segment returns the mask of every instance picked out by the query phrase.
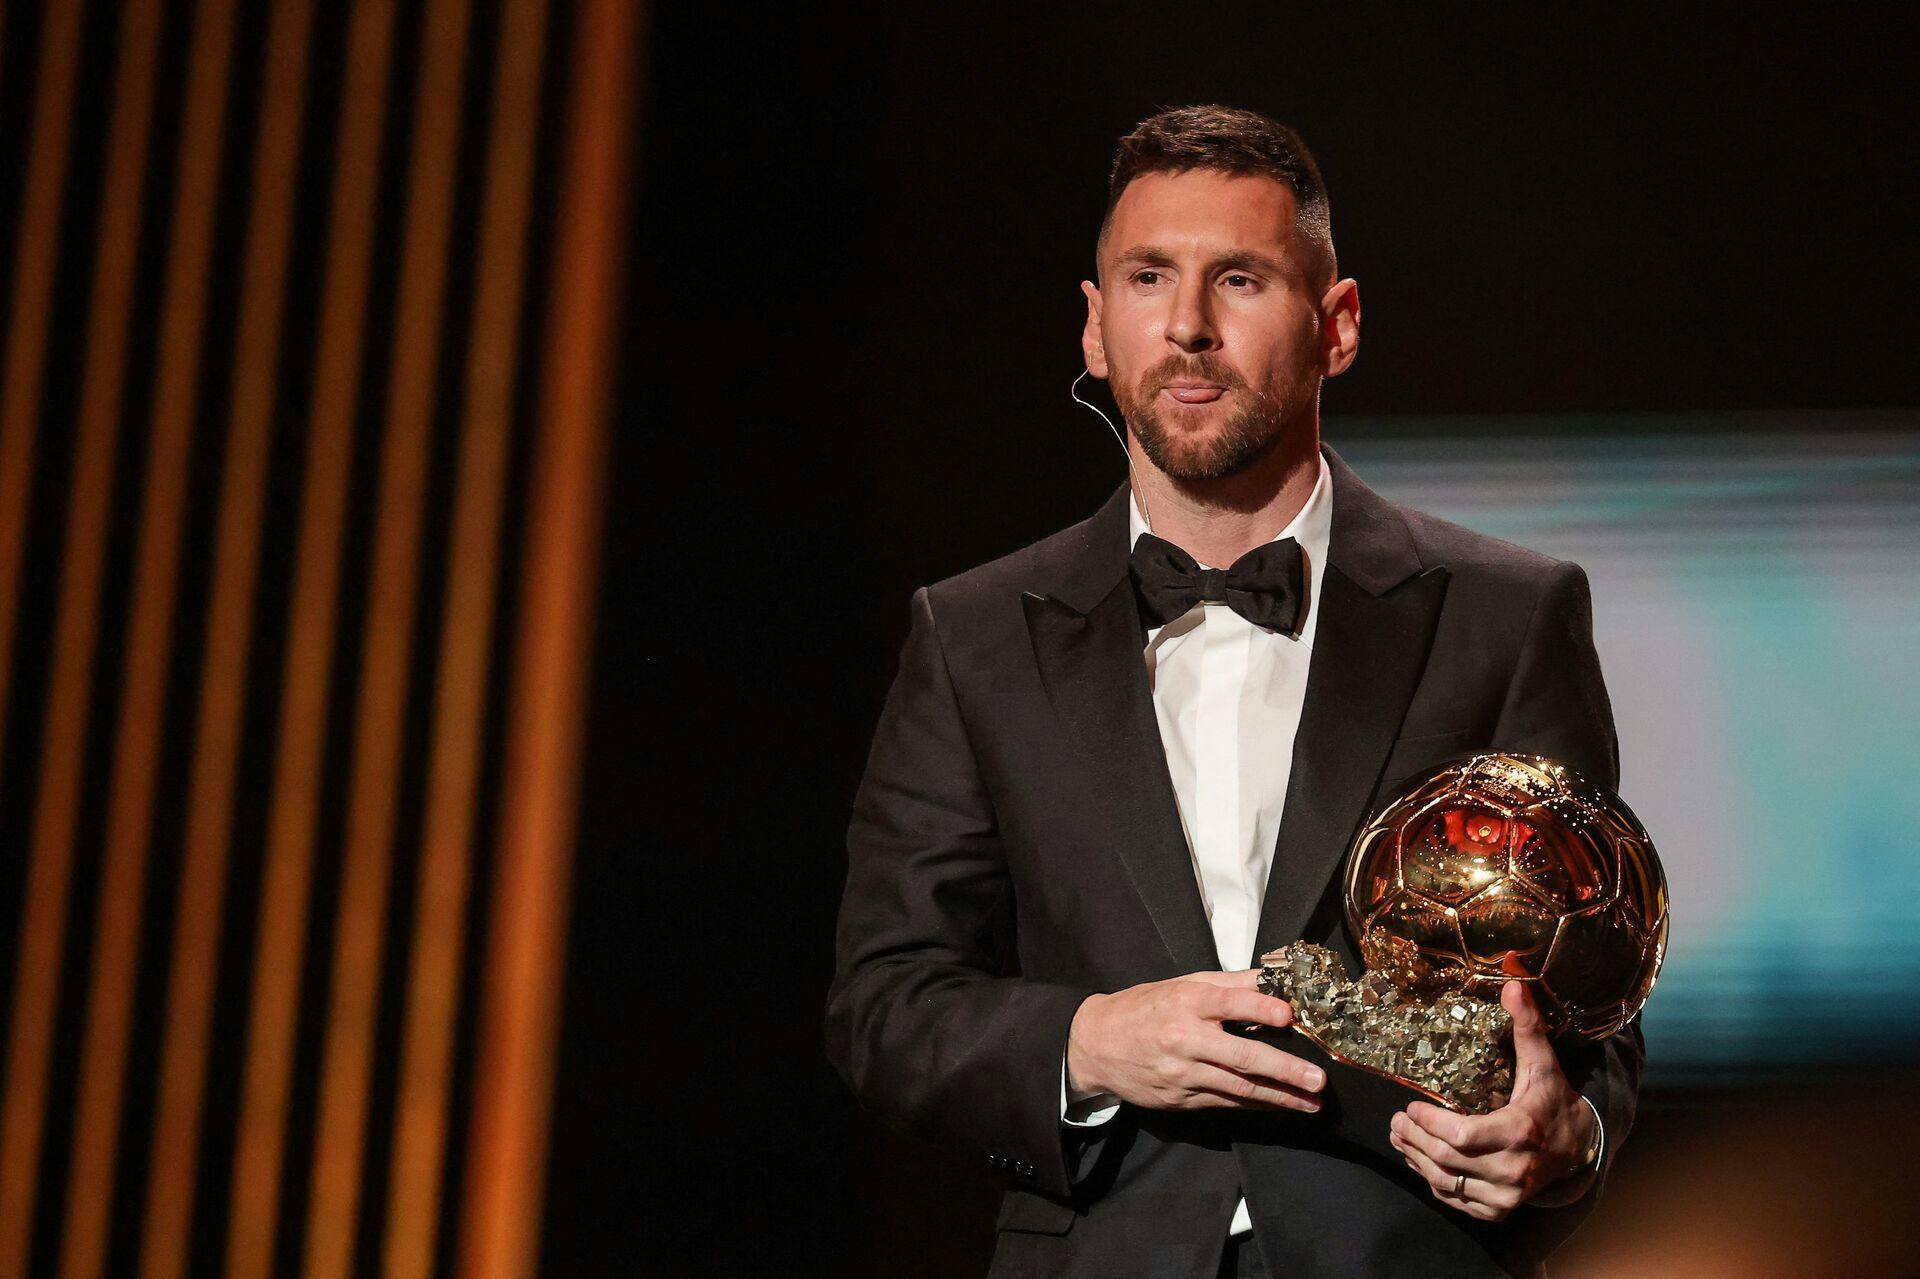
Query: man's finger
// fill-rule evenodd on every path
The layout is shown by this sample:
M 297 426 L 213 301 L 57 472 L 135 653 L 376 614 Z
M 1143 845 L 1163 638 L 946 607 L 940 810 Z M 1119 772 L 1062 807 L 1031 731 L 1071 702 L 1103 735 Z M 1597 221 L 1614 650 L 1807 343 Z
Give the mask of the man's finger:
M 1276 1082 L 1289 1088 L 1315 1094 L 1325 1087 L 1325 1072 L 1318 1066 L 1254 1039 L 1229 1034 L 1225 1031 L 1200 1037 L 1194 1050 L 1194 1060 L 1226 1069 L 1238 1074 Z
M 1458 1173 L 1491 1181 L 1495 1179 L 1489 1157 L 1467 1154 L 1413 1122 L 1403 1114 L 1396 1116 L 1390 1130 L 1390 1141 L 1403 1152 L 1416 1151 L 1424 1155 L 1449 1178 Z
M 1203 970 L 1184 975 L 1181 980 L 1201 982 L 1210 985 L 1251 989 L 1255 987 L 1263 970 L 1258 967 L 1246 970 L 1221 971 L 1217 970 Z
M 1396 1139 L 1394 1143 L 1410 1168 L 1423 1178 L 1436 1193 L 1449 1198 L 1457 1175 L 1453 1170 L 1441 1166 L 1422 1150 Z
M 1195 1065 L 1192 1078 L 1196 1105 L 1207 1108 L 1228 1107 L 1288 1109 L 1315 1114 L 1322 1105 L 1316 1097 L 1257 1078 L 1250 1077 L 1202 1062 Z
M 1512 1144 L 1511 1118 L 1501 1112 L 1478 1116 L 1463 1115 L 1427 1102 L 1413 1102 L 1404 1112 L 1411 1124 L 1469 1158 L 1505 1150 Z
M 1285 1000 L 1256 991 L 1222 987 L 1209 990 L 1197 1006 L 1203 1016 L 1213 1020 L 1257 1023 L 1261 1025 L 1282 1028 L 1293 1024 L 1293 1012 L 1290 1004 Z
M 1468 1189 L 1458 1196 L 1452 1190 L 1457 1183 L 1456 1175 L 1440 1168 L 1421 1152 L 1403 1147 L 1403 1154 L 1409 1167 L 1427 1182 L 1431 1191 L 1440 1201 L 1457 1210 L 1482 1220 L 1495 1220 L 1504 1215 L 1497 1210 L 1466 1197 L 1472 1187 L 1477 1185 L 1469 1174 Z

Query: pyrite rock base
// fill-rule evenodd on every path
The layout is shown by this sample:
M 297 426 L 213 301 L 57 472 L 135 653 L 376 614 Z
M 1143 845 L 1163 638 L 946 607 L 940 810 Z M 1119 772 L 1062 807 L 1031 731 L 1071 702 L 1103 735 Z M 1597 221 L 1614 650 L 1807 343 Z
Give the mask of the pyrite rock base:
M 1337 954 L 1326 948 L 1301 941 L 1263 955 L 1260 990 L 1291 1002 L 1299 1035 L 1355 1071 L 1374 1074 L 1438 1104 L 1468 1113 L 1485 1113 L 1503 1104 L 1512 1087 L 1511 1018 L 1501 1006 L 1458 993 L 1442 994 L 1430 1002 L 1407 995 L 1382 972 L 1371 972 L 1357 981 L 1350 980 Z

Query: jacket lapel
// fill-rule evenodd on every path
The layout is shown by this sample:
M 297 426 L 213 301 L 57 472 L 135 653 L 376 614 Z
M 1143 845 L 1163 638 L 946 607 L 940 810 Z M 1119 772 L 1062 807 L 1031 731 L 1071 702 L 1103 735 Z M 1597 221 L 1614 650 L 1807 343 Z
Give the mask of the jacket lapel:
M 1050 588 L 1044 594 L 1026 593 L 1022 599 L 1036 660 L 1048 697 L 1089 761 L 1098 790 L 1091 803 L 1111 824 L 1115 849 L 1179 973 L 1220 967 L 1178 812 L 1143 660 L 1144 634 L 1128 573 L 1127 516 L 1128 487 L 1124 483 L 1098 514 L 1071 532 L 1060 562 L 1049 567 Z
M 1448 579 L 1444 567 L 1423 568 L 1399 511 L 1363 484 L 1331 449 L 1325 449 L 1333 487 L 1333 509 L 1327 570 L 1323 577 L 1319 617 L 1301 720 L 1295 742 L 1288 791 L 1256 936 L 1255 957 L 1298 937 L 1341 866 L 1351 837 L 1360 824 L 1425 665 Z

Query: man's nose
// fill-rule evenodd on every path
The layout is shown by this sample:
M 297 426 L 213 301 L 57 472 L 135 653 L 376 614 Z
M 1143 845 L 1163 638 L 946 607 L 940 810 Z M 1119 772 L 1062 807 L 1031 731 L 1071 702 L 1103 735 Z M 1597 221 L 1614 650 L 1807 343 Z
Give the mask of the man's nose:
M 1184 283 L 1175 294 L 1173 310 L 1165 331 L 1167 339 L 1189 354 L 1214 349 L 1218 344 L 1218 338 L 1213 326 L 1208 299 L 1204 284 Z

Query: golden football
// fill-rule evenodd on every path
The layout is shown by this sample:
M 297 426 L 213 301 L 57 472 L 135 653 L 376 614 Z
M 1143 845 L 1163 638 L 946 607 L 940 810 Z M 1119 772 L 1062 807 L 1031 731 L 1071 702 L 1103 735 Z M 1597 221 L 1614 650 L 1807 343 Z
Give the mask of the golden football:
M 1667 937 L 1668 891 L 1659 857 L 1639 820 L 1616 794 L 1555 761 L 1536 756 L 1481 753 L 1452 759 L 1416 777 L 1363 827 L 1349 851 L 1345 882 L 1346 917 L 1368 969 L 1382 969 L 1409 992 L 1428 997 L 1454 990 L 1497 1003 L 1504 981 L 1526 981 L 1552 1033 L 1596 1041 L 1618 1031 L 1644 1006 L 1662 963 Z

